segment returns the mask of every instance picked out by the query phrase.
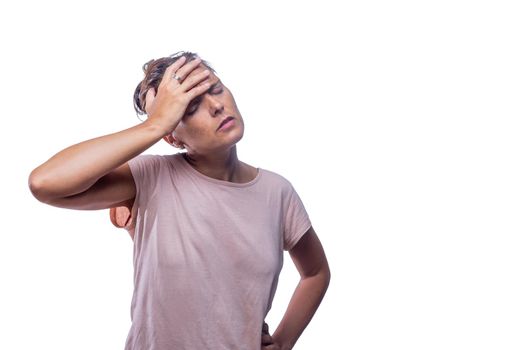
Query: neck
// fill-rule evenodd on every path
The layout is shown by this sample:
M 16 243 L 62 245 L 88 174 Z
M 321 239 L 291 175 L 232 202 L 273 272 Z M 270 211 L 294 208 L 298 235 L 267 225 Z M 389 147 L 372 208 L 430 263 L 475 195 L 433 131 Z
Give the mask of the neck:
M 192 152 L 184 154 L 185 159 L 198 171 L 207 176 L 213 178 L 220 180 L 232 182 L 241 182 L 241 164 L 237 157 L 236 149 L 236 145 L 223 152 L 211 154 L 213 155 L 196 154 Z

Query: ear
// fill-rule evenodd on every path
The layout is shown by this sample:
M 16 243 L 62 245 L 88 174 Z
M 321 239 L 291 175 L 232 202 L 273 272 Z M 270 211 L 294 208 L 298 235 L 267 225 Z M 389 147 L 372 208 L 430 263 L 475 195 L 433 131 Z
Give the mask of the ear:
M 175 147 L 180 149 L 184 149 L 185 148 L 182 142 L 176 138 L 174 131 L 169 134 L 163 137 L 164 140 L 171 145 Z

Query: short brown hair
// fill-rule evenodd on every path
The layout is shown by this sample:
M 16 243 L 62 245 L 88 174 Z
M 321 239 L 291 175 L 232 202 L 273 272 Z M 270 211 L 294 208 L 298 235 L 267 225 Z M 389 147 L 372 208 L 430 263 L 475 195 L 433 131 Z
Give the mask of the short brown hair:
M 134 108 L 138 115 L 142 115 L 146 114 L 145 109 L 145 100 L 147 92 L 150 88 L 154 88 L 155 93 L 156 92 L 164 74 L 166 69 L 177 60 L 183 56 L 186 57 L 186 62 L 190 62 L 198 57 L 198 53 L 184 51 L 180 51 L 169 56 L 151 60 L 145 63 L 142 68 L 145 75 L 142 81 L 138 83 L 134 93 Z M 202 60 L 202 64 L 214 73 L 217 73 L 215 71 L 207 61 Z

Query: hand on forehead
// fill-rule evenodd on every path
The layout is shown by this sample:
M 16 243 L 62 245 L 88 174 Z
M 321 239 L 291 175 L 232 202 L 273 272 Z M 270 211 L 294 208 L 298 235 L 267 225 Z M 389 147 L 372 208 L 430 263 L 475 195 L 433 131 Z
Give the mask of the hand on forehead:
M 210 73 L 207 79 L 199 84 L 197 85 L 199 85 L 205 82 L 206 81 L 210 81 L 212 84 L 219 80 L 218 79 L 218 77 L 208 68 L 203 64 L 201 63 L 193 70 L 192 70 L 186 78 L 186 79 L 194 76 L 198 74 L 207 69 L 208 71 L 209 69 Z
M 202 63 L 201 63 L 189 72 L 190 73 L 185 77 L 184 81 L 194 76 L 199 74 L 205 70 L 209 70 L 209 73 L 208 77 L 201 81 L 195 86 L 199 86 L 207 82 L 209 82 L 213 86 L 221 80 L 216 76 L 212 70 L 207 67 Z M 145 110 L 148 115 L 151 114 L 151 109 L 156 96 L 155 88 L 149 88 L 146 94 L 145 103 Z M 183 65 L 175 71 L 175 73 L 181 69 L 186 62 L 183 62 Z M 170 74 L 168 71 L 164 72 Z

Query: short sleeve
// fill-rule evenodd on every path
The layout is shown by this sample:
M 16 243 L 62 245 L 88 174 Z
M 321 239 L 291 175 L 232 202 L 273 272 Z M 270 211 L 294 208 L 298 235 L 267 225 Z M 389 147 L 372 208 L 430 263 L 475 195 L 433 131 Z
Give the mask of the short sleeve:
M 138 207 L 145 204 L 143 204 L 154 190 L 160 169 L 160 158 L 161 156 L 149 154 L 141 154 L 129 160 L 128 163 L 135 183 L 136 189 L 135 199 L 132 205 L 128 207 L 126 206 L 110 208 L 110 219 L 114 226 L 125 229 L 133 236 L 136 223 L 136 219 L 138 211 Z
M 291 250 L 294 246 L 307 231 L 311 226 L 311 222 L 307 212 L 298 194 L 290 183 L 289 185 L 287 199 L 284 203 L 284 209 L 285 213 L 284 220 L 284 250 L 287 251 Z
M 149 154 L 143 154 L 133 158 L 128 161 L 128 163 L 136 185 L 137 191 L 146 192 L 152 192 L 157 182 L 157 179 L 160 172 L 160 168 L 162 156 Z M 138 192 L 137 195 L 141 195 Z

